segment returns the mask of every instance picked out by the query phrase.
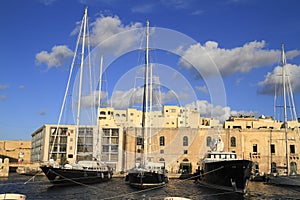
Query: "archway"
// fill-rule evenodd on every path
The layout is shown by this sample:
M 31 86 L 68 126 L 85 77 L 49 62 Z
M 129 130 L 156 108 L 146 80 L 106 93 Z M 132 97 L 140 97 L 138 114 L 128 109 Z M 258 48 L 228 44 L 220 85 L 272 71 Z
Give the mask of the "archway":
M 297 173 L 297 163 L 295 162 L 291 162 L 290 165 L 290 175 L 296 175 Z
M 183 174 L 188 174 L 192 173 L 192 165 L 187 158 L 183 159 L 183 162 L 180 163 L 180 167 L 178 168 L 180 168 L 180 172 Z

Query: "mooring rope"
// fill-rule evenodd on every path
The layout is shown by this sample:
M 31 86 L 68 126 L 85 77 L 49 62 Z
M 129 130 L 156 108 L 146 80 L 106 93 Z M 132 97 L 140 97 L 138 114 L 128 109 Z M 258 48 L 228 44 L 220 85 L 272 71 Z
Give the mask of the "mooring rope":
M 100 199 L 107 200 L 112 199 L 116 199 L 133 195 L 158 189 L 163 187 L 165 187 L 160 185 L 160 186 L 153 187 L 128 193 L 118 195 L 110 197 L 102 198 Z M 52 173 L 53 173 L 61 177 L 62 179 L 60 180 L 67 180 L 76 184 L 90 188 L 92 188 L 96 195 L 101 189 L 101 188 L 79 182 L 73 179 L 68 178 L 50 169 Z M 185 179 L 181 179 L 178 183 L 179 185 L 183 182 L 184 182 L 188 180 L 194 179 L 202 175 L 206 175 L 222 169 L 225 166 L 222 166 L 218 168 L 207 172 L 205 173 L 190 177 Z M 41 172 L 38 172 L 33 176 L 22 184 L 26 184 L 31 183 L 31 184 L 38 183 L 44 183 L 49 181 L 34 181 L 35 177 Z M 210 194 L 206 194 L 200 195 L 201 197 L 205 197 L 223 195 L 236 193 L 233 191 L 231 192 L 225 192 Z M 159 196 L 152 197 L 151 198 L 150 196 L 146 198 L 157 199 L 161 199 L 164 198 Z M 187 197 L 188 198 L 194 198 L 199 197 L 199 195 L 194 195 Z M 5 185 L 10 184 L 17 184 L 15 183 L 5 183 Z

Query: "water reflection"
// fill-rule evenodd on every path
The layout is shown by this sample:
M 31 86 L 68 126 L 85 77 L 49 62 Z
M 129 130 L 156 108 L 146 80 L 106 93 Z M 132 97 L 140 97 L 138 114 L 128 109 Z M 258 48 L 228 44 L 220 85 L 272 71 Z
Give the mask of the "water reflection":
M 26 195 L 28 199 L 106 199 L 149 199 L 153 200 L 158 199 L 162 199 L 168 196 L 179 196 L 194 199 L 208 199 L 206 200 L 218 199 L 294 199 L 299 198 L 300 194 L 300 189 L 287 187 L 287 188 L 268 185 L 261 182 L 249 182 L 249 194 L 245 196 L 238 195 L 231 192 L 227 192 L 204 188 L 194 183 L 193 180 L 187 180 L 171 179 L 166 187 L 155 189 L 143 190 L 141 191 L 126 185 L 123 178 L 114 178 L 109 182 L 84 186 L 80 185 L 76 186 L 54 186 L 43 176 L 37 176 L 33 179 L 28 176 L 21 176 L 13 173 L 9 178 L 0 178 L 0 189 L 1 193 L 21 193 Z

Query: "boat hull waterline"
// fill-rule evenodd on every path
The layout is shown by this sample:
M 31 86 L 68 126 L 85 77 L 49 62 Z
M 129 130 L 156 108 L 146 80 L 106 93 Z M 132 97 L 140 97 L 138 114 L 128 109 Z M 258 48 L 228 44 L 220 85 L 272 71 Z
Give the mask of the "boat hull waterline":
M 228 191 L 232 191 L 238 193 L 245 194 L 247 190 L 247 185 L 251 175 L 252 162 L 248 160 L 225 160 L 223 161 L 218 161 L 205 163 L 204 167 L 204 171 L 200 174 L 199 183 L 207 187 Z
M 128 181 L 129 185 L 133 186 L 134 187 L 142 189 L 146 188 L 155 187 L 163 187 L 168 181 L 167 177 L 163 173 L 151 172 L 142 172 L 144 173 L 138 172 L 134 173 L 130 172 L 126 177 L 126 181 Z
M 68 185 L 85 184 L 89 184 L 100 183 L 108 181 L 112 178 L 112 174 L 113 175 L 111 171 L 97 171 L 93 170 L 77 169 L 56 168 L 55 168 L 51 166 L 42 166 L 40 167 L 51 183 L 57 185 Z

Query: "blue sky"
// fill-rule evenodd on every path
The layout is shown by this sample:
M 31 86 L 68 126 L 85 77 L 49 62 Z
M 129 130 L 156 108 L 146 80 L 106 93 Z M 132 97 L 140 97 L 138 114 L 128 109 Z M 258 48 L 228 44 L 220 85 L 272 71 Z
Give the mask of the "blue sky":
M 205 58 L 201 59 L 201 49 L 205 51 L 213 61 L 214 67 L 207 63 L 201 70 L 209 76 L 215 74 L 210 70 L 217 66 L 218 71 L 222 78 L 226 96 L 226 105 L 216 105 L 211 102 L 209 93 L 216 88 L 209 88 L 201 78 L 195 78 L 194 70 L 202 66 L 190 66 L 178 57 L 165 52 L 153 53 L 155 62 L 163 64 L 164 75 L 174 72 L 179 72 L 187 81 L 186 85 L 196 93 L 194 98 L 184 101 L 184 89 L 178 84 L 174 88 L 177 97 L 182 100 L 181 105 L 196 105 L 202 116 L 213 111 L 222 121 L 231 114 L 240 113 L 253 113 L 258 116 L 263 114 L 273 116 L 274 85 L 277 81 L 279 71 L 281 43 L 285 44 L 289 72 L 294 91 L 296 107 L 299 107 L 299 98 L 300 86 L 298 81 L 300 74 L 300 11 L 300 2 L 296 0 L 217 0 L 213 1 L 195 0 L 159 0 L 155 1 L 121 0 L 30 0 L 26 1 L 18 0 L 2 0 L 0 10 L 0 24 L 1 28 L 0 39 L 1 48 L 0 53 L 0 140 L 13 139 L 31 139 L 31 133 L 44 124 L 57 123 L 60 108 L 65 88 L 74 49 L 76 44 L 78 23 L 82 18 L 85 6 L 88 6 L 89 18 L 92 48 L 109 37 L 132 29 L 145 27 L 146 20 L 150 20 L 150 27 L 159 27 L 165 29 L 172 35 L 178 32 L 194 40 L 196 43 L 181 54 L 192 63 L 201 63 Z M 122 88 L 124 81 L 134 88 L 134 83 L 127 81 L 128 77 L 133 77 L 137 74 L 133 70 L 138 64 L 138 60 L 133 58 L 140 55 L 139 52 L 133 52 L 121 57 L 109 66 L 104 76 L 107 81 L 106 89 L 107 97 L 114 106 L 122 108 L 120 100 L 112 97 L 114 93 L 126 100 L 126 91 L 130 90 L 129 86 Z M 163 96 L 166 105 L 170 93 L 166 90 Z M 166 88 L 171 85 L 172 80 L 167 80 Z M 168 34 L 165 38 L 160 38 L 163 43 L 168 39 Z M 130 41 L 130 35 L 125 41 Z

